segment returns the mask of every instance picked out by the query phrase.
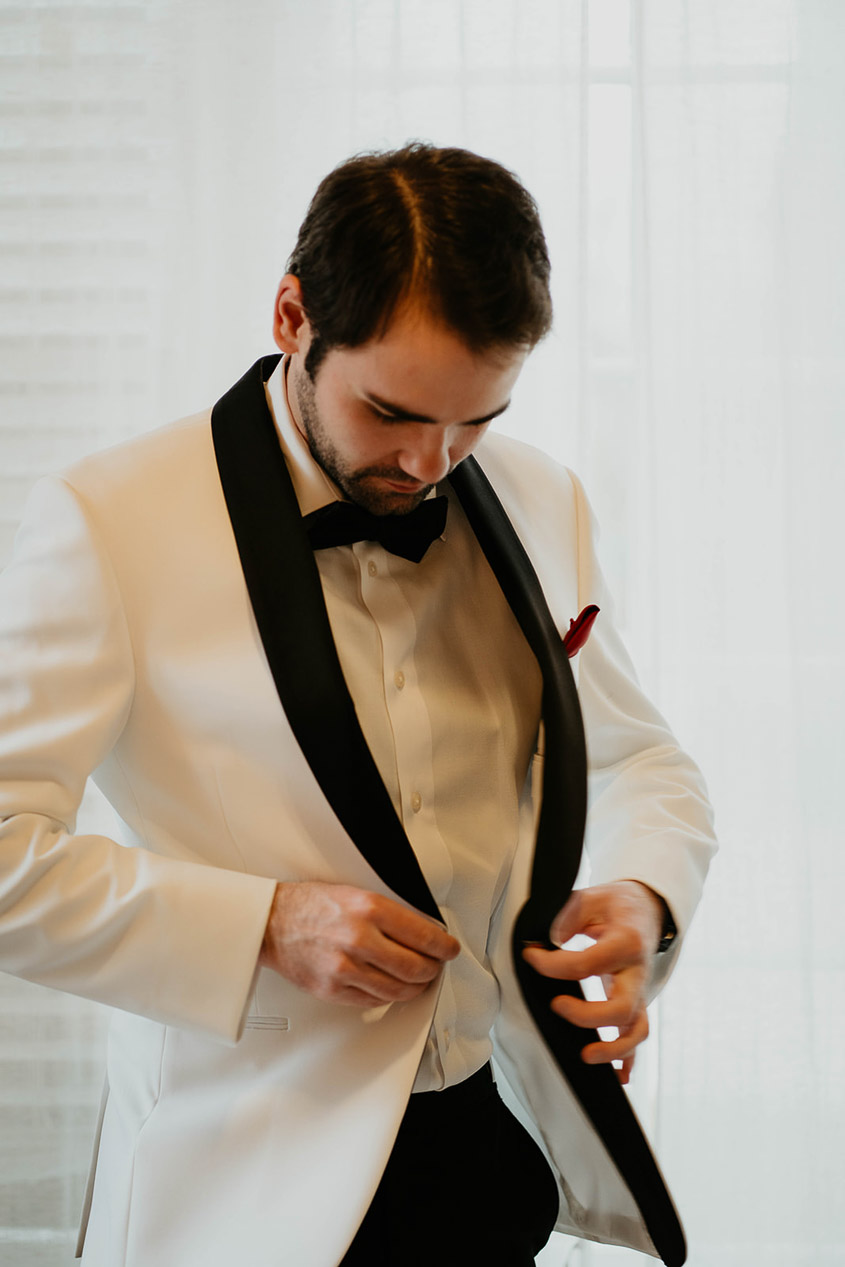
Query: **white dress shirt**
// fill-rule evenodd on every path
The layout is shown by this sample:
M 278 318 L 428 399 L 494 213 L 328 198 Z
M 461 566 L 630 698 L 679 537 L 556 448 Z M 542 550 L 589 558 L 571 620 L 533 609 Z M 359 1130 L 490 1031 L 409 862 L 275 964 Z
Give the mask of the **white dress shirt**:
M 438 1090 L 462 1081 L 487 1062 L 492 1049 L 489 1032 L 498 1010 L 498 987 L 486 956 L 490 919 L 502 892 L 517 841 L 519 806 L 538 732 L 542 683 L 540 670 L 450 487 L 442 486 L 450 502 L 446 529 L 418 564 L 390 554 L 379 543 L 363 542 L 316 551 L 315 555 L 339 659 L 366 741 L 450 932 L 461 942 L 461 954 L 445 967 L 435 1017 L 413 1090 Z M 338 489 L 315 462 L 287 407 L 284 358 L 267 383 L 267 394 L 303 516 L 340 497 Z

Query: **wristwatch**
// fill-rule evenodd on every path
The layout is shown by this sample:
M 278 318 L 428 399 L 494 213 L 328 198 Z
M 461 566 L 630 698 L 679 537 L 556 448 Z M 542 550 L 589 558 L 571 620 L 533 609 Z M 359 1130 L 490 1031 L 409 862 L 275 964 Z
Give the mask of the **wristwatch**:
M 667 904 L 661 896 L 657 894 L 663 907 L 663 921 L 661 937 L 658 943 L 656 953 L 660 954 L 666 952 L 674 941 L 677 935 L 677 929 Z

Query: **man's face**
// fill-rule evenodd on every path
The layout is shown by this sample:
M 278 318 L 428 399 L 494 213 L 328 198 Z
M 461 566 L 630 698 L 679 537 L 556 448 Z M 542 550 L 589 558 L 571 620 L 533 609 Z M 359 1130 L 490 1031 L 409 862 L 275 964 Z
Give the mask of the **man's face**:
M 306 347 L 292 357 L 289 375 L 289 399 L 296 423 L 308 441 L 313 456 L 349 499 L 375 514 L 404 514 L 419 505 L 433 487 L 474 450 L 492 419 L 504 411 L 526 355 L 523 349 L 473 354 L 452 332 L 428 315 L 405 308 L 398 313 L 384 337 L 354 348 L 332 348 L 325 356 L 312 381 L 303 369 Z

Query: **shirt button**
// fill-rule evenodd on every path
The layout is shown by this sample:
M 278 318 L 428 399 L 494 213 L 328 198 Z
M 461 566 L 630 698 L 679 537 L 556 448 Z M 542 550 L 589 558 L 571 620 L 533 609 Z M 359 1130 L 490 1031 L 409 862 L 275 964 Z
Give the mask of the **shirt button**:
M 378 571 L 376 563 L 371 560 L 368 563 L 367 568 L 368 572 L 371 577 L 376 576 Z
M 414 813 L 419 813 L 422 806 L 422 798 L 419 792 L 414 792 L 411 798 L 411 808 Z
M 394 681 L 397 689 L 402 690 L 405 684 L 405 675 L 401 670 L 397 670 L 394 676 Z

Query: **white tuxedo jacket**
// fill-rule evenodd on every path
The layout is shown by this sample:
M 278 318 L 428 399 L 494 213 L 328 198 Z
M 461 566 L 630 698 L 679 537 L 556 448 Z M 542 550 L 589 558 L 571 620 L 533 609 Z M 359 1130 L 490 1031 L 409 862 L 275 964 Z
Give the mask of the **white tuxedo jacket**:
M 404 1110 L 435 1007 L 435 993 L 370 1013 L 323 1003 L 255 965 L 277 879 L 352 883 L 437 911 L 368 755 L 328 646 L 317 573 L 300 528 L 264 393 L 259 361 L 211 414 L 200 414 L 94 457 L 36 486 L 0 591 L 0 969 L 117 1007 L 108 1050 L 109 1093 L 84 1254 L 87 1267 L 279 1267 L 336 1267 L 375 1190 Z M 589 511 L 576 479 L 524 444 L 489 436 L 454 487 L 495 569 L 530 638 L 546 641 L 544 719 L 550 754 L 537 753 L 523 796 L 521 840 L 507 893 L 491 929 L 490 956 L 503 993 L 495 1054 L 505 1097 L 542 1145 L 561 1184 L 561 1230 L 642 1249 L 676 1265 L 684 1261 L 683 1237 L 661 1179 L 612 1070 L 582 1065 L 576 1054 L 585 1039 L 535 1000 L 511 952 L 512 933 L 542 936 L 575 877 L 580 843 L 580 721 L 566 658 L 550 643 L 590 601 L 604 609 L 575 664 L 590 763 L 589 839 L 594 881 L 639 878 L 665 897 L 683 938 L 714 844 L 702 778 L 640 691 L 614 630 L 595 559 Z M 85 779 L 91 773 L 120 816 L 120 841 L 73 834 Z M 378 847 L 365 858 L 356 798 L 341 784 L 351 768 L 373 794 L 362 806 Z M 321 656 L 318 689 L 307 695 L 287 653 Z M 540 593 L 519 541 L 529 554 L 552 615 L 543 632 Z M 282 503 L 288 505 L 267 541 L 254 536 Z M 510 528 L 481 472 L 485 472 L 515 529 Z M 674 951 L 660 958 L 661 977 L 671 969 Z

